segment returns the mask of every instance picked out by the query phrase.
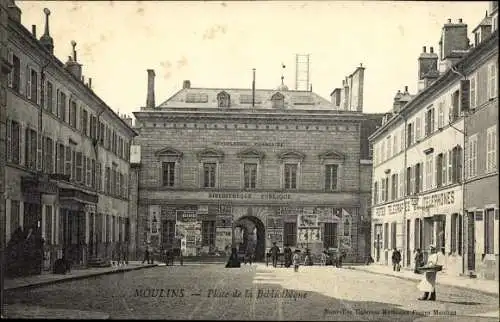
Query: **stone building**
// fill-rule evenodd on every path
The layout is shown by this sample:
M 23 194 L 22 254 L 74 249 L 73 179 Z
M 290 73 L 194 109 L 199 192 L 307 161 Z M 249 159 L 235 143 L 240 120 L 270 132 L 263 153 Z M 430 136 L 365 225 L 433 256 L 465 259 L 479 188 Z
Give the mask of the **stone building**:
M 157 106 L 154 97 L 154 70 L 148 70 L 148 92 L 146 106 L 134 113 L 139 136 L 134 139 L 134 151 L 137 151 L 138 186 L 130 188 L 138 193 L 137 224 L 138 246 L 143 247 L 148 242 L 159 249 L 180 248 L 185 256 L 226 255 L 233 246 L 243 250 L 254 249 L 257 261 L 264 259 L 265 252 L 275 241 L 282 250 L 285 244 L 295 248 L 308 248 L 317 254 L 325 248 L 346 249 L 348 260 L 363 261 L 367 255 L 369 230 L 370 185 L 363 176 L 371 171 L 370 151 L 367 142 L 368 133 L 362 126 L 373 127 L 378 117 L 362 114 L 362 99 L 358 100 L 359 107 L 353 110 L 340 111 L 327 100 L 312 92 L 289 90 L 283 82 L 277 89 L 193 88 L 190 81 L 184 81 L 182 89 Z
M 499 198 L 498 191 L 499 185 L 498 172 L 498 30 L 498 2 L 491 1 L 489 13 L 473 31 L 476 50 L 481 52 L 470 64 L 461 66 L 460 72 L 467 75 L 470 80 L 471 91 L 471 98 L 470 111 L 465 119 L 466 138 L 465 149 L 465 176 L 466 180 L 464 190 L 467 219 L 464 225 L 465 266 L 464 270 L 469 274 L 474 274 L 483 279 L 499 279 Z
M 496 92 L 489 89 L 497 87 L 498 31 L 482 34 L 482 40 L 471 46 L 468 38 L 467 25 L 460 19 L 453 23 L 450 18 L 442 29 L 438 56 L 431 46 L 429 52 L 424 48 L 418 60 L 418 93 L 414 95 L 397 92 L 392 112 L 387 114 L 382 126 L 370 138 L 374 151 L 372 195 L 373 195 L 372 255 L 376 262 L 390 265 L 393 248 L 399 249 L 403 256 L 403 266 L 414 265 L 414 256 L 416 249 L 422 249 L 426 257 L 429 244 L 435 244 L 442 253 L 445 261 L 445 269 L 452 275 L 467 273 L 466 261 L 474 252 L 484 254 L 481 259 L 471 260 L 471 265 L 495 256 L 498 252 L 498 243 L 493 243 L 498 237 L 498 216 L 494 219 L 494 211 L 498 212 L 498 176 L 492 161 L 485 175 L 486 158 L 496 159 L 496 132 L 498 100 Z M 483 217 L 480 209 L 489 211 L 485 234 L 480 223 L 474 230 L 468 222 L 478 224 Z M 470 213 L 472 207 L 478 207 L 479 214 L 474 220 Z M 478 145 L 477 137 L 465 138 L 479 132 L 479 137 L 484 137 Z M 481 241 L 487 235 L 491 245 L 485 246 Z M 481 246 L 470 246 L 475 238 Z M 476 171 L 477 162 L 482 162 Z M 471 178 L 477 175 L 482 179 Z
M 44 268 L 49 269 L 55 260 L 64 256 L 72 261 L 74 265 L 85 265 L 91 260 L 109 258 L 118 245 L 125 246 L 130 236 L 128 221 L 128 205 L 129 151 L 130 143 L 136 133 L 131 127 L 131 121 L 124 120 L 100 99 L 92 89 L 90 78 L 86 84 L 82 73 L 82 65 L 77 58 L 76 43 L 72 42 L 72 52 L 64 64 L 53 55 L 54 41 L 50 35 L 49 20 L 50 11 L 45 9 L 45 31 L 38 39 L 35 25 L 29 32 L 21 23 L 21 11 L 12 1 L 9 8 L 8 30 L 10 35 L 6 54 L 12 69 L 8 76 L 6 128 L 6 183 L 6 220 L 5 235 L 8 241 L 15 230 L 21 226 L 25 231 L 31 228 L 44 239 Z M 71 48 L 68 43 L 68 53 Z

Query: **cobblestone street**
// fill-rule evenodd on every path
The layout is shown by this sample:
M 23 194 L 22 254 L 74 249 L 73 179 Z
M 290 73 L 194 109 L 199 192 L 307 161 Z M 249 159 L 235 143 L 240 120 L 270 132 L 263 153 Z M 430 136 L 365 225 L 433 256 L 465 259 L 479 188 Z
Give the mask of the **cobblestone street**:
M 184 266 L 163 266 L 142 270 L 108 275 L 46 286 L 29 290 L 14 290 L 7 293 L 7 317 L 24 317 L 29 310 L 22 314 L 8 309 L 23 306 L 33 309 L 30 317 L 44 310 L 53 310 L 59 317 L 64 318 L 64 310 L 74 310 L 66 312 L 66 318 L 82 316 L 93 318 L 106 313 L 111 319 L 220 319 L 263 320 L 314 320 L 411 321 L 422 318 L 431 320 L 439 317 L 441 321 L 459 316 L 474 316 L 477 320 L 482 315 L 490 316 L 481 319 L 495 321 L 494 315 L 498 308 L 498 297 L 486 295 L 449 286 L 438 286 L 438 300 L 434 302 L 422 302 L 415 299 L 420 295 L 416 288 L 416 282 L 359 271 L 329 267 L 303 267 L 296 273 L 291 269 L 267 267 L 261 264 L 234 269 L 224 269 L 221 265 L 209 264 L 191 264 Z

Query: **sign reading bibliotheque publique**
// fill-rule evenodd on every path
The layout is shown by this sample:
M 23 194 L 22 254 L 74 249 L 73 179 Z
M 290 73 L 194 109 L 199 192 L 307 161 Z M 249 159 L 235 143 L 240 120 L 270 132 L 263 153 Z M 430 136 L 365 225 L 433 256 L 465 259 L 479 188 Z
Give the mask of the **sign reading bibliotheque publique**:
M 225 199 L 254 200 L 258 199 L 263 200 L 291 200 L 291 195 L 288 193 L 282 193 L 268 192 L 262 193 L 240 192 L 212 192 L 208 194 L 209 199 Z

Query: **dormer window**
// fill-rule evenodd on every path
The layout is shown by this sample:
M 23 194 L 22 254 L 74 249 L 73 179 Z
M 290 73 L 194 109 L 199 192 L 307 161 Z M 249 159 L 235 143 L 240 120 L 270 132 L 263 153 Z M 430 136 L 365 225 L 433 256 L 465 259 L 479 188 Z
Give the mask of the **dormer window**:
M 230 106 L 230 95 L 224 91 L 222 91 L 217 95 L 218 107 L 223 108 L 231 107 Z
M 271 97 L 272 105 L 273 108 L 284 108 L 284 97 L 281 93 L 277 92 Z

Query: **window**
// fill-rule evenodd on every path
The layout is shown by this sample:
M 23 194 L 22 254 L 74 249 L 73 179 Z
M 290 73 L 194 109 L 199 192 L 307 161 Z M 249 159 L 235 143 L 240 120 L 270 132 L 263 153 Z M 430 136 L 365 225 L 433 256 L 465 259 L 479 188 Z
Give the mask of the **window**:
M 224 92 L 221 92 L 217 95 L 218 107 L 230 107 L 230 95 L 227 93 L 223 91 Z
M 493 209 L 488 209 L 485 211 L 484 226 L 484 254 L 494 254 L 494 244 L 495 238 L 494 234 L 495 228 L 494 220 L 495 210 Z
M 393 174 L 391 177 L 391 200 L 394 200 L 398 198 L 398 187 L 399 183 L 398 178 L 398 174 Z
M 460 146 L 456 146 L 452 151 L 452 170 L 453 168 L 452 175 L 452 183 L 457 183 L 461 181 L 462 173 L 462 149 Z M 477 149 L 477 145 L 476 143 L 476 147 Z
M 296 189 L 297 187 L 297 175 L 298 165 L 296 164 L 285 164 L 284 169 L 284 179 L 285 189 Z
M 470 82 L 470 103 L 471 109 L 475 109 L 477 104 L 476 97 L 476 81 L 475 77 L 471 77 Z
M 378 193 L 378 183 L 376 182 L 374 182 L 373 193 L 373 204 L 377 204 L 379 202 L 378 197 L 379 196 Z
M 256 188 L 257 168 L 257 164 L 255 163 L 245 163 L 244 166 L 244 188 L 249 189 L 254 189 Z
M 338 170 L 338 165 L 334 164 L 330 164 L 325 166 L 325 189 L 328 191 L 333 191 L 337 190 Z
M 110 167 L 106 167 L 105 172 L 105 193 L 109 194 L 111 190 L 111 180 L 110 171 L 111 171 Z
M 91 132 L 90 134 L 92 139 L 97 139 L 97 118 L 95 116 L 91 115 L 90 120 L 90 126 Z
M 405 128 L 401 129 L 400 146 L 400 151 L 403 151 L 405 148 L 405 129 L 403 129 Z
M 53 86 L 51 82 L 47 81 L 46 84 L 46 94 L 45 107 L 48 112 L 53 113 L 55 112 L 54 110 L 53 91 Z
M 88 136 L 89 135 L 88 126 L 88 112 L 83 108 L 82 107 L 81 114 L 81 131 L 83 134 Z
M 20 81 L 21 83 L 20 76 L 20 68 L 21 70 L 20 59 L 15 55 L 14 54 L 12 59 L 13 67 L 13 68 L 11 72 L 12 74 L 12 87 L 16 92 L 20 92 Z
M 388 179 L 386 178 L 382 178 L 381 185 L 381 201 L 383 202 L 387 201 L 387 195 L 388 191 L 387 182 Z
M 391 137 L 389 137 L 391 136 L 387 137 L 387 159 L 391 158 L 392 156 L 392 152 L 391 150 L 392 146 Z
M 415 186 L 414 193 L 418 193 L 422 191 L 423 181 L 423 170 L 422 163 L 418 163 L 415 167 Z
M 51 138 L 46 138 L 45 143 L 45 152 L 44 150 L 45 155 L 44 172 L 49 173 L 53 173 L 54 170 L 53 165 L 54 167 L 53 160 L 53 142 Z
M 104 145 L 105 127 L 104 124 L 101 122 L 99 122 L 99 143 L 102 145 Z
M 441 170 L 442 174 L 441 175 L 442 185 L 444 186 L 448 184 L 448 180 L 447 169 L 448 171 L 447 156 L 448 155 L 445 151 L 443 154 L 442 152 L 442 161 Z
M 426 190 L 431 190 L 433 187 L 434 182 L 433 177 L 433 154 L 428 154 L 426 157 Z
M 274 108 L 284 108 L 284 97 L 283 95 L 279 93 L 275 93 L 271 98 L 272 106 Z
M 162 163 L 163 177 L 162 175 L 163 181 L 163 186 L 169 187 L 173 187 L 175 183 L 175 162 L 164 162 Z
M 284 245 L 292 246 L 296 246 L 297 240 L 297 226 L 295 222 L 285 222 L 284 225 Z M 325 225 L 325 239 L 326 237 L 326 223 Z
M 434 124 L 435 120 L 434 115 L 434 108 L 430 108 L 426 113 L 426 121 L 425 126 L 426 124 L 425 133 L 426 131 L 426 136 L 428 136 L 434 132 Z
M 216 221 L 202 221 L 202 246 L 215 246 L 215 238 L 216 232 L 215 227 Z
M 421 136 L 421 118 L 419 117 L 417 117 L 415 123 L 415 141 L 418 142 L 420 140 Z
M 474 134 L 467 139 L 466 151 L 466 173 L 467 177 L 475 177 L 477 174 L 477 138 L 478 138 L 477 134 Z
M 52 209 L 53 209 L 51 205 L 45 205 L 45 237 L 44 235 L 45 244 L 50 245 L 52 242 Z
M 71 100 L 70 99 L 70 104 L 69 115 L 70 125 L 75 128 L 77 127 L 77 105 L 75 101 Z
M 102 184 L 102 167 L 100 162 L 97 162 L 96 165 L 96 190 L 100 192 L 102 192 L 103 187 Z
M 439 153 L 436 160 L 436 186 L 439 187 L 443 186 L 443 153 Z
M 86 168 L 85 166 L 86 172 L 86 181 L 85 181 L 87 186 L 92 186 L 92 173 L 94 173 L 90 170 L 92 170 L 92 160 L 89 158 L 85 157 L 86 163 Z
M 63 144 L 58 144 L 56 150 L 56 173 L 63 174 L 64 174 L 64 161 L 65 161 L 64 157 L 64 153 L 65 149 Z
M 33 129 L 26 128 L 25 135 L 25 166 L 31 169 L 35 169 L 36 167 L 37 155 L 37 135 L 36 131 L 32 130 Z
M 216 185 L 216 170 L 217 164 L 215 163 L 204 163 L 203 166 L 203 175 L 204 173 L 203 179 L 204 177 L 203 187 L 208 188 L 214 188 Z
M 489 66 L 489 98 L 491 99 L 497 97 L 498 84 L 497 83 L 497 63 L 495 62 L 496 63 L 491 63 Z
M 29 67 L 27 69 L 27 83 L 26 92 L 27 98 L 37 105 L 38 102 L 38 73 L 33 69 Z
M 408 141 L 407 146 L 411 146 L 413 143 L 413 124 L 411 123 L 410 122 L 407 126 L 407 141 L 406 139 L 407 143 Z
M 20 145 L 20 139 L 21 131 L 20 126 L 18 122 L 12 121 L 11 124 L 11 134 L 10 138 L 11 150 L 11 157 L 12 163 L 16 164 L 20 164 L 20 154 L 21 150 Z
M 438 128 L 440 129 L 444 127 L 444 102 L 440 102 L 438 105 Z
M 413 194 L 414 178 L 414 172 L 413 172 L 411 167 L 408 167 L 406 170 L 406 195 L 411 195 Z
M 487 129 L 487 146 L 486 151 L 487 149 L 486 166 L 486 172 L 488 173 L 496 170 L 497 168 L 497 130 L 496 125 L 493 126 Z
M 82 152 L 77 152 L 76 155 L 76 181 L 80 183 L 80 182 L 84 182 L 83 171 L 83 159 Z
M 58 116 L 62 121 L 66 121 L 66 94 L 61 91 L 59 91 L 58 106 Z
M 96 174 L 97 176 L 96 162 L 97 161 L 93 160 L 91 162 L 91 186 L 92 188 L 96 188 Z

